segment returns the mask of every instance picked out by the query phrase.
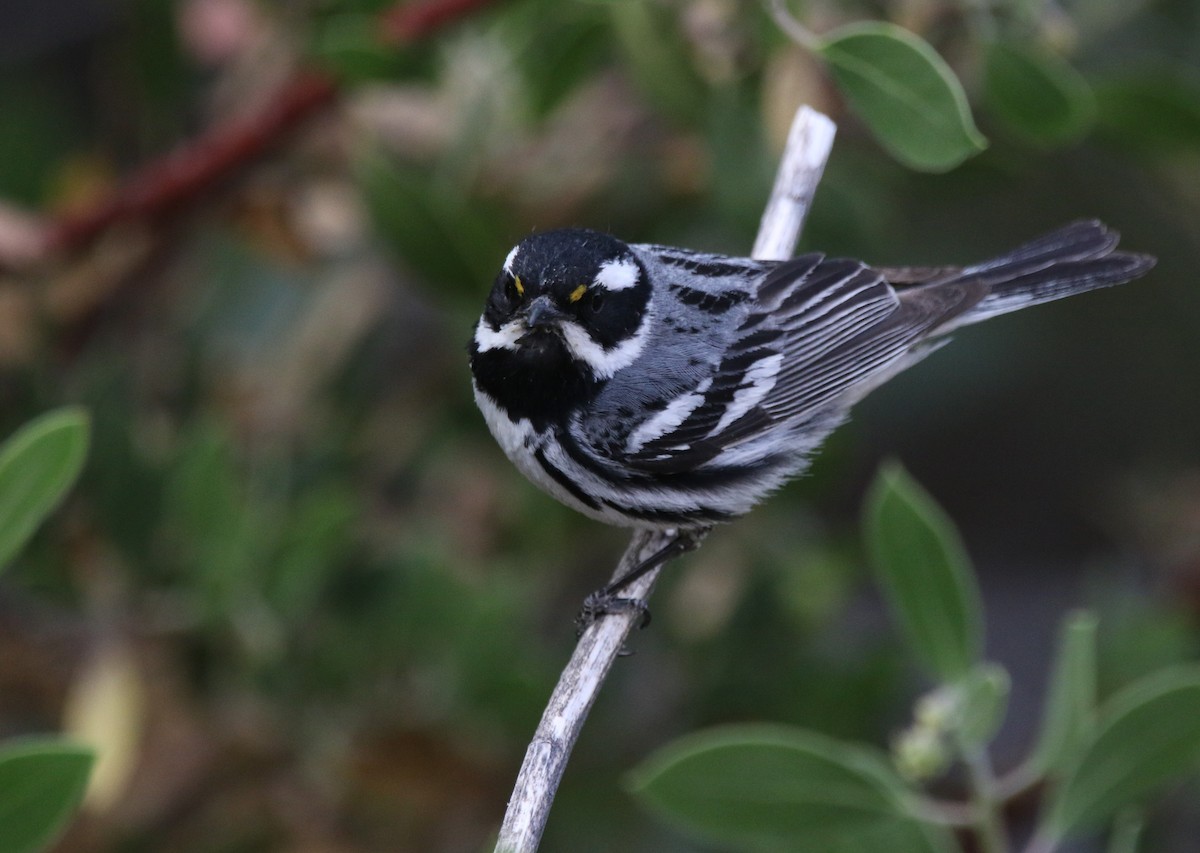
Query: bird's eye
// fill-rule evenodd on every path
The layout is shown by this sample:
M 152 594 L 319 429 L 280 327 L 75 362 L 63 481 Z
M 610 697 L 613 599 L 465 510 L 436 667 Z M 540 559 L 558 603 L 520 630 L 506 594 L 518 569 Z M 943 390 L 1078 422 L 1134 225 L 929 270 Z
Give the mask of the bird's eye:
M 592 312 L 599 312 L 603 307 L 605 299 L 604 298 L 604 293 L 602 289 L 597 288 L 591 297 L 590 306 Z
M 519 276 L 512 276 L 506 281 L 505 288 L 505 293 L 509 300 L 513 302 L 519 301 L 524 294 L 524 287 Z

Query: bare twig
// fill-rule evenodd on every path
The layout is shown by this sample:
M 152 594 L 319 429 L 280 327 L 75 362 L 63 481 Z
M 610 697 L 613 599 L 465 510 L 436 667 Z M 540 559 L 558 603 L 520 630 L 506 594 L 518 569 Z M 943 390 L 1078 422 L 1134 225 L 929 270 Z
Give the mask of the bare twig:
M 499 835 L 496 850 L 506 853 L 528 853 L 537 849 L 555 793 L 580 730 L 606 676 L 634 625 L 642 619 L 640 612 L 629 610 L 605 615 L 592 624 L 583 634 L 551 697 L 526 754 Z M 672 534 L 658 531 L 638 531 L 633 537 L 614 573 L 615 580 L 670 542 Z M 631 583 L 622 593 L 624 597 L 647 600 L 660 572 L 654 569 Z
M 580 731 L 599 690 L 640 614 L 633 610 L 608 614 L 594 622 L 584 633 L 552 694 L 523 761 L 496 844 L 496 853 L 532 853 L 537 850 L 559 782 Z M 754 248 L 754 257 L 764 260 L 788 259 L 793 251 L 832 146 L 835 127 L 827 117 L 804 106 L 797 112 Z M 672 532 L 640 531 L 635 533 L 613 576 L 614 580 L 670 542 Z M 658 577 L 661 566 L 633 581 L 621 595 L 647 601 Z
M 752 255 L 758 260 L 783 260 L 792 256 L 833 144 L 836 127 L 826 116 L 803 105 L 793 120 L 771 195 L 764 210 Z
M 767 8 L 777 26 L 795 42 L 808 50 L 817 51 L 820 47 L 820 39 L 815 33 L 804 26 L 792 15 L 785 0 L 767 0 Z

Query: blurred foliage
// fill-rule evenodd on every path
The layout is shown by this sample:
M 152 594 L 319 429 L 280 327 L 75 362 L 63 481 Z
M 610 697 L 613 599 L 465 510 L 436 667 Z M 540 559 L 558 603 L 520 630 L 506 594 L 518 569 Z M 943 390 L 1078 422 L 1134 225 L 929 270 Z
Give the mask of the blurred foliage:
M 498 452 L 473 406 L 463 346 L 503 253 L 529 230 L 572 224 L 608 229 L 626 238 L 743 254 L 749 248 L 794 107 L 807 101 L 839 122 L 838 141 L 803 244 L 891 264 L 977 261 L 1077 216 L 1101 216 L 1161 262 L 1148 280 L 974 329 L 864 403 L 804 478 L 666 573 L 653 621 L 605 687 L 558 796 L 545 850 L 697 850 L 635 811 L 618 778 L 663 741 L 702 725 L 767 720 L 878 743 L 904 722 L 904 697 L 918 675 L 890 640 L 853 531 L 866 479 L 881 453 L 899 454 L 960 522 L 976 556 L 989 617 L 985 649 L 1014 673 L 1009 715 L 994 747 L 1001 770 L 1035 738 L 1038 680 L 1063 611 L 1086 602 L 1105 624 L 1097 659 L 1101 697 L 1158 666 L 1196 658 L 1200 576 L 1200 359 L 1197 219 L 1200 214 L 1199 21 L 1191 0 L 970 4 L 937 1 L 794 3 L 793 14 L 819 36 L 871 18 L 899 24 L 929 42 L 959 78 L 989 148 L 947 174 L 916 174 L 893 160 L 842 97 L 817 57 L 792 43 L 753 0 L 507 0 L 407 47 L 384 45 L 373 28 L 379 0 L 328 0 L 307 4 L 237 0 L 55 0 L 56 16 L 25 0 L 8 5 L 0 42 L 0 258 L 34 256 L 38 222 L 101 200 L 129 170 L 207 127 L 258 113 L 298 61 L 324 64 L 345 80 L 341 103 L 182 215 L 118 224 L 85 252 L 0 271 L 0 435 L 65 402 L 88 406 L 95 431 L 81 484 L 0 581 L 0 737 L 59 728 L 64 707 L 103 753 L 127 750 L 133 771 L 70 830 L 61 850 L 478 850 L 496 826 L 528 735 L 571 644 L 575 607 L 611 570 L 625 536 L 581 519 L 533 490 Z M 1200 832 L 1194 797 L 1171 804 L 1181 840 Z
M 1098 706 L 1096 694 L 1096 617 L 1087 611 L 1071 614 L 1064 622 L 1036 745 L 1029 757 L 1003 777 L 995 775 L 988 748 L 1006 714 L 1011 681 L 1005 667 L 986 660 L 971 639 L 984 631 L 973 569 L 954 526 L 928 494 L 896 463 L 882 468 L 870 491 L 863 532 L 881 585 L 914 657 L 930 670 L 937 687 L 915 702 L 912 725 L 893 740 L 892 761 L 866 747 L 800 728 L 762 725 L 727 726 L 694 733 L 664 746 L 632 772 L 628 787 L 644 806 L 688 834 L 738 850 L 843 849 L 1005 853 L 1012 849 L 1005 812 L 1010 801 L 1037 789 L 1045 800 L 1025 851 L 1045 853 L 1066 849 L 1069 838 L 1106 833 L 1121 850 L 1137 850 L 1147 804 L 1200 770 L 1200 667 L 1165 667 L 1140 677 Z M 966 771 L 967 802 L 951 804 L 928 797 L 925 787 L 956 763 Z
M 54 842 L 82 798 L 94 757 L 92 750 L 55 739 L 30 739 L 4 745 L 0 752 L 0 830 L 0 843 L 11 853 L 36 853 Z
M 80 473 L 86 451 L 88 428 L 86 416 L 78 410 L 68 408 L 38 417 L 0 445 L 0 573 L 5 569 L 36 529 L 57 506 Z M 56 737 L 22 738 L 0 745 L 0 847 L 13 853 L 35 853 L 51 844 L 63 829 L 83 797 L 95 759 L 94 750 Z

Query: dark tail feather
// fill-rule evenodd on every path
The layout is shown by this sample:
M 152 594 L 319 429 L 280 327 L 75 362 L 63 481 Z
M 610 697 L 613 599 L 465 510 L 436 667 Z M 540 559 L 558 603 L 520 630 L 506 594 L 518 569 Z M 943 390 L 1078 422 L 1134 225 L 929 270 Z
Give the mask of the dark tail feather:
M 1120 236 L 1097 220 L 1076 222 L 1036 239 L 992 260 L 962 269 L 959 273 L 940 282 L 979 283 L 987 287 L 988 293 L 972 309 L 952 322 L 954 326 L 969 324 L 1024 307 L 1095 289 L 1121 284 L 1138 278 L 1154 266 L 1156 260 L 1152 256 L 1114 251 Z

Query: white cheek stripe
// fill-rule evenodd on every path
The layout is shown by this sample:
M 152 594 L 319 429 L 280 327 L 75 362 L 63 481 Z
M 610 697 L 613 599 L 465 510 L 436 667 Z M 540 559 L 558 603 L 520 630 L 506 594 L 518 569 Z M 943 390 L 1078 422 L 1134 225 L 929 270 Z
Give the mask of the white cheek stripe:
M 493 330 L 485 318 L 481 317 L 475 331 L 474 340 L 480 352 L 485 352 L 496 349 L 505 349 L 514 350 L 518 348 L 517 340 L 524 334 L 524 330 L 518 321 L 514 320 L 505 324 L 498 330 Z
M 518 253 L 519 245 L 512 248 L 506 257 L 503 267 L 507 273 L 512 274 L 513 264 Z
M 777 353 L 755 362 L 744 374 L 741 387 L 736 391 L 733 399 L 720 420 L 708 434 L 709 437 L 718 434 L 748 412 L 762 400 L 775 384 L 783 356 Z
M 639 268 L 634 261 L 627 259 L 618 259 L 609 261 L 602 265 L 594 280 L 596 284 L 610 291 L 617 291 L 631 288 L 637 284 L 639 277 Z
M 607 349 L 592 339 L 582 327 L 573 321 L 565 320 L 561 322 L 560 327 L 566 347 L 574 358 L 588 365 L 596 379 L 609 379 L 619 370 L 632 364 L 643 351 L 648 335 L 650 323 L 647 315 L 635 334 L 612 349 Z

